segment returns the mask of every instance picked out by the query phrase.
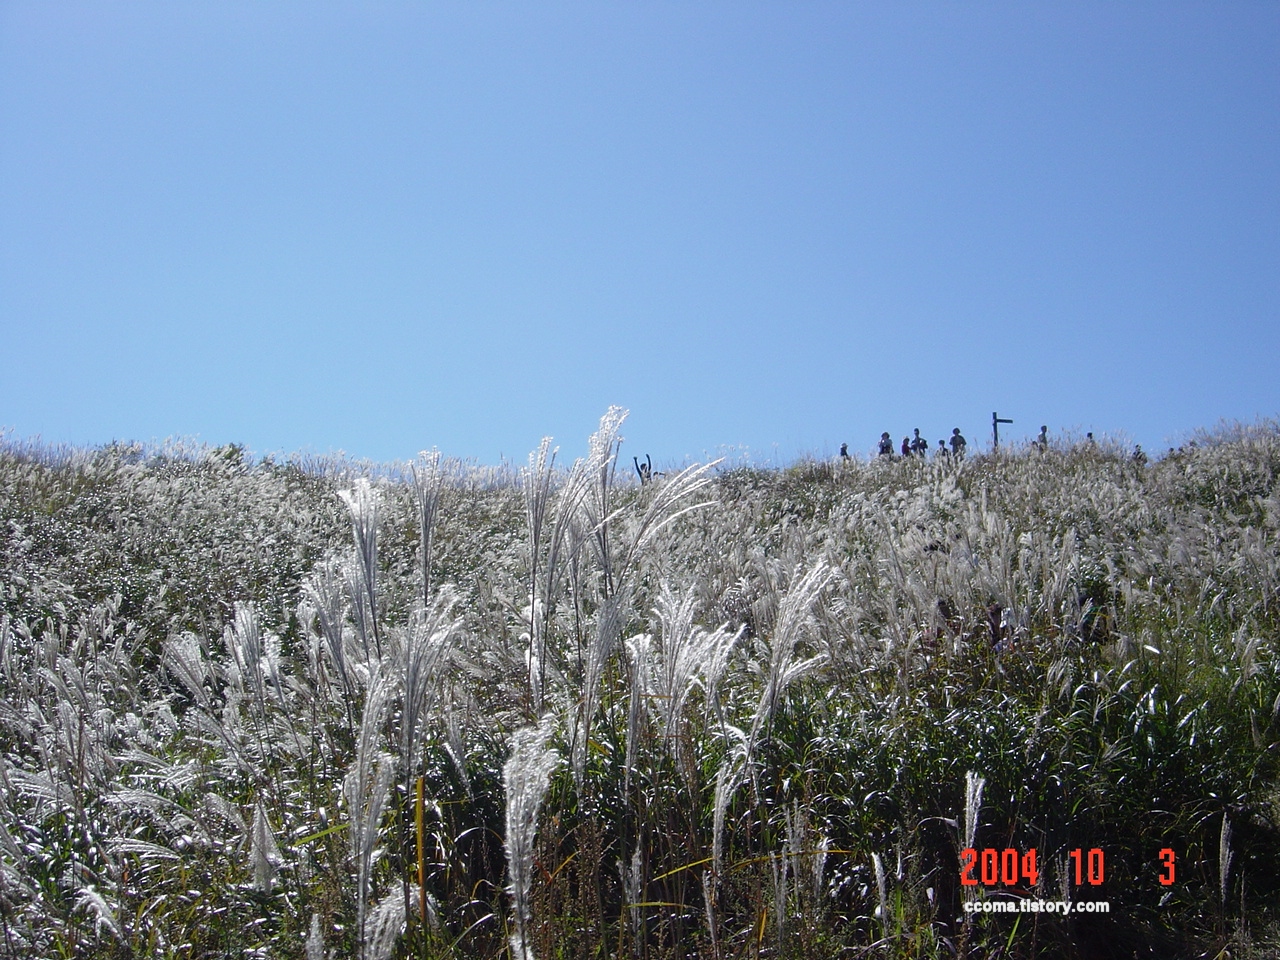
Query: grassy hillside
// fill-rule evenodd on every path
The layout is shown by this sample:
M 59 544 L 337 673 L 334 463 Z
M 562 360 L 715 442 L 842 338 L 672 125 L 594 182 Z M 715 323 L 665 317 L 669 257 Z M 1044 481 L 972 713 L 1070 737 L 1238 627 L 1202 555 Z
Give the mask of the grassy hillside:
M 56 449 L 0 445 L 0 955 L 132 957 L 1109 957 L 1268 956 L 1280 933 L 1279 429 L 1273 424 L 1220 430 L 1154 463 L 1093 443 L 953 458 L 802 463 L 784 471 L 695 467 L 642 486 L 614 460 L 623 413 L 609 411 L 585 461 L 561 467 L 545 443 L 522 472 L 486 470 L 433 456 L 376 470 L 349 463 L 247 462 L 239 450 Z M 969 913 L 1007 900 L 1107 901 L 1110 913 Z

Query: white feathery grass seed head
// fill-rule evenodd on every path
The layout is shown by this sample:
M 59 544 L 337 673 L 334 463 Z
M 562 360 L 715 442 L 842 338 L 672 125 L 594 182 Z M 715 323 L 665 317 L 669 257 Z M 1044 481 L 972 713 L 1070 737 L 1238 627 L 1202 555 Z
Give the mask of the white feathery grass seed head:
M 530 898 L 532 887 L 534 850 L 538 812 L 549 786 L 552 775 L 561 762 L 560 754 L 548 745 L 553 729 L 551 718 L 546 718 L 540 724 L 517 729 L 512 736 L 511 753 L 503 768 L 504 787 L 506 796 L 506 842 L 510 892 L 516 933 L 512 940 L 513 956 L 533 957 L 526 933 L 526 924 L 530 917 Z
M 969 849 L 974 847 L 981 814 L 982 793 L 986 782 L 980 775 L 970 770 L 966 775 L 964 822 L 964 848 Z

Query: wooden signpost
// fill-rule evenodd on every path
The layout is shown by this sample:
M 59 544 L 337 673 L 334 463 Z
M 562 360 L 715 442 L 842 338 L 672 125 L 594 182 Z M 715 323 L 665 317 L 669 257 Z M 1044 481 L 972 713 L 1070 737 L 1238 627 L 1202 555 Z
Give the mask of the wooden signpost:
M 999 438 L 998 429 L 999 423 L 1012 424 L 1014 420 L 1010 419 L 1000 418 L 997 413 L 993 411 L 992 415 L 993 437 L 993 449 L 998 451 Z

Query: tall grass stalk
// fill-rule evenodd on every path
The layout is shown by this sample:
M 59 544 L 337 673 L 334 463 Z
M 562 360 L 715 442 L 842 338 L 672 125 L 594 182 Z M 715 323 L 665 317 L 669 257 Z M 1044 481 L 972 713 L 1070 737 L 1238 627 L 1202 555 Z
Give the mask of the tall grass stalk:
M 545 684 L 548 671 L 548 644 L 563 565 L 576 554 L 570 535 L 582 501 L 586 495 L 595 466 L 594 455 L 576 462 L 556 491 L 554 463 L 558 448 L 552 449 L 549 436 L 530 457 L 528 467 L 522 474 L 528 535 L 529 595 L 529 682 L 532 712 L 536 716 L 542 713 L 545 703 Z
M 811 609 L 818 596 L 831 580 L 832 573 L 824 558 L 820 560 L 792 586 L 780 604 L 778 618 L 769 645 L 769 656 L 764 687 L 753 717 L 745 752 L 747 763 L 751 760 L 763 728 L 776 711 L 787 688 L 796 680 L 817 668 L 826 658 L 821 652 L 808 659 L 796 660 L 795 653 L 797 645 L 807 632 L 812 622 Z
M 971 849 L 975 847 L 977 831 L 981 821 L 982 798 L 986 780 L 975 771 L 967 771 L 965 785 L 965 800 L 963 826 L 963 831 L 964 848 Z
M 394 683 L 376 668 L 370 681 L 362 716 L 355 757 L 344 781 L 344 796 L 348 814 L 351 855 L 356 872 L 357 933 L 363 957 L 367 956 L 366 915 L 372 888 L 372 872 L 382 818 L 390 792 L 395 761 L 391 755 L 379 748 L 380 732 L 390 705 Z
M 348 649 L 350 638 L 344 624 L 349 608 L 345 602 L 339 567 L 325 562 L 317 568 L 305 583 L 303 588 L 305 599 L 302 611 L 302 620 L 309 622 L 315 617 L 331 669 L 338 679 L 341 690 L 341 701 L 348 728 L 354 735 L 355 725 L 353 707 L 356 685 L 356 675 L 350 664 Z M 318 687 L 323 686 L 323 679 L 317 675 L 315 682 Z
M 1221 906 L 1225 909 L 1229 887 L 1231 867 L 1234 857 L 1234 853 L 1231 846 L 1232 829 L 1228 815 L 1224 812 L 1220 832 L 1218 865 L 1219 869 L 1220 901 Z
M 887 892 L 887 881 L 881 857 L 877 852 L 872 852 L 871 856 L 877 896 L 876 916 L 881 922 L 885 937 L 887 937 L 890 927 L 890 915 Z
M 655 656 L 646 663 L 652 673 L 651 683 L 657 710 L 661 718 L 661 735 L 663 744 L 677 762 L 681 775 L 691 783 L 694 776 L 694 758 L 679 746 L 689 742 L 682 728 L 686 718 L 686 706 L 693 691 L 701 685 L 710 706 L 715 690 L 727 667 L 730 654 L 746 629 L 730 630 L 726 623 L 712 632 L 693 623 L 697 597 L 693 586 L 678 596 L 665 581 L 656 602 L 655 612 L 661 625 L 661 643 Z
M 418 463 L 410 464 L 410 473 L 416 501 L 419 536 L 419 563 L 421 582 L 421 602 L 426 609 L 431 607 L 431 578 L 432 550 L 439 507 L 444 481 L 440 450 L 434 450 L 420 452 Z
M 982 816 L 982 801 L 986 780 L 973 770 L 966 771 L 964 797 L 963 826 L 963 849 L 975 849 L 976 839 Z M 965 888 L 964 899 L 975 900 L 978 896 L 977 889 L 973 887 Z
M 372 635 L 378 658 L 382 657 L 381 637 L 378 620 L 378 543 L 379 495 L 367 478 L 359 478 L 351 489 L 339 491 L 339 495 L 347 507 L 350 515 L 356 552 L 356 562 L 351 574 L 351 578 L 358 623 L 364 638 Z
M 534 960 L 527 927 L 531 918 L 531 895 L 533 879 L 534 846 L 537 830 L 538 812 L 548 789 L 551 776 L 562 760 L 560 755 L 548 745 L 553 727 L 548 718 L 538 725 L 521 728 L 513 733 L 510 755 L 503 768 L 503 779 L 506 798 L 506 845 L 509 881 L 508 889 L 511 899 L 514 930 L 509 941 L 513 960 Z
M 260 894 L 269 895 L 273 891 L 283 858 L 270 826 L 264 806 L 260 801 L 255 808 L 250 847 L 250 853 L 255 887 Z
M 581 785 L 585 771 L 590 733 L 599 702 L 600 686 L 608 663 L 621 636 L 628 597 L 615 595 L 602 600 L 597 611 L 595 630 L 588 646 L 580 697 L 577 703 L 571 743 L 571 759 L 575 780 Z
M 459 599 L 450 587 L 440 589 L 431 609 L 414 609 L 409 625 L 399 633 L 398 653 L 401 693 L 399 762 L 402 773 L 403 797 L 410 798 L 414 781 L 418 779 L 424 720 L 443 681 L 441 675 L 447 665 L 451 641 L 461 628 L 462 620 L 453 615 Z M 402 881 L 404 904 L 402 912 L 405 917 L 411 912 L 408 874 Z M 405 817 L 401 834 L 401 851 L 410 850 L 409 823 Z

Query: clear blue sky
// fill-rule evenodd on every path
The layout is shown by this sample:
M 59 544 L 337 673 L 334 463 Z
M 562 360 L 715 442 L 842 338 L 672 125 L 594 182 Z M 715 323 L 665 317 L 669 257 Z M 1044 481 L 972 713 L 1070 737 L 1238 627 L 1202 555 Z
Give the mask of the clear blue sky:
M 1197 427 L 1280 412 L 1280 3 L 1199 3 L 305 2 L 0 2 L 0 424 L 12 437 L 81 444 L 182 437 L 276 453 L 338 451 L 373 460 L 406 459 L 427 446 L 487 463 L 522 458 L 548 433 L 573 456 L 610 403 L 630 408 L 624 452 L 672 462 L 745 447 L 760 458 L 870 450 L 883 429 L 899 439 L 917 425 L 934 442 L 959 425 L 972 442 L 989 440 L 992 410 L 1016 420 L 1008 435 L 1027 439 L 1039 429 L 1121 432 L 1157 451 Z

